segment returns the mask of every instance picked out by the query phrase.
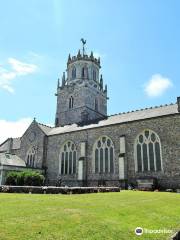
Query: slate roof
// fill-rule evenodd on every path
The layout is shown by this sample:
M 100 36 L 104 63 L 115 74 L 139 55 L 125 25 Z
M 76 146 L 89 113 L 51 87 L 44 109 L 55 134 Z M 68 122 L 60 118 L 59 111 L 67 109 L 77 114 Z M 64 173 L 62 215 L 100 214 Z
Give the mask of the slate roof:
M 178 108 L 177 104 L 169 104 L 171 105 L 166 105 L 158 107 L 150 108 L 143 109 L 125 113 L 121 113 L 114 115 L 110 116 L 106 119 L 104 120 L 100 120 L 98 123 L 81 126 L 76 125 L 78 124 L 67 125 L 63 127 L 59 127 L 53 128 L 50 130 L 48 134 L 49 136 L 58 134 L 62 134 L 64 133 L 78 131 L 88 129 L 95 128 L 112 125 L 117 124 L 125 123 L 134 121 L 141 120 L 158 117 L 170 115 L 179 113 L 178 112 Z
M 20 149 L 21 141 L 21 137 L 17 138 L 12 138 L 13 142 L 12 145 L 12 150 Z M 1 144 L 0 145 L 0 152 L 6 152 L 8 150 L 9 142 L 11 139 L 9 138 Z M 50 131 L 51 129 L 52 131 L 52 127 L 39 123 L 37 123 L 40 129 L 47 135 Z
M 13 138 L 12 150 L 13 149 L 19 149 L 20 147 L 21 142 L 21 138 L 20 137 L 18 138 Z
M 12 138 L 13 142 L 12 145 L 12 149 L 15 150 L 20 148 L 21 140 L 20 136 L 19 138 Z M 0 145 L 0 152 L 4 152 L 8 150 L 8 147 L 10 139 L 9 137 L 7 140 Z
M 66 133 L 95 128 L 107 126 L 116 124 L 120 124 L 135 121 L 141 120 L 158 117 L 166 116 L 174 114 L 179 114 L 177 104 L 169 104 L 171 105 L 166 105 L 162 106 L 137 110 L 125 113 L 121 113 L 107 117 L 107 119 L 101 120 L 97 123 L 93 123 L 86 125 L 82 126 L 76 125 L 78 124 L 67 125 L 63 127 L 52 127 L 39 123 L 37 123 L 40 129 L 48 136 Z M 21 140 L 21 138 L 13 138 L 13 143 L 12 148 L 13 150 L 18 149 L 20 148 Z M 8 147 L 8 141 L 11 139 L 8 139 L 0 145 L 0 152 L 4 152 L 7 151 Z
M 2 152 L 7 151 L 9 142 L 9 139 L 8 139 L 0 145 L 0 152 Z
M 25 161 L 24 161 L 16 155 L 12 154 L 4 153 L 0 153 L 0 165 L 16 166 L 20 166 L 24 167 L 26 166 Z
M 52 127 L 39 123 L 37 123 L 40 128 L 46 135 L 51 131 Z

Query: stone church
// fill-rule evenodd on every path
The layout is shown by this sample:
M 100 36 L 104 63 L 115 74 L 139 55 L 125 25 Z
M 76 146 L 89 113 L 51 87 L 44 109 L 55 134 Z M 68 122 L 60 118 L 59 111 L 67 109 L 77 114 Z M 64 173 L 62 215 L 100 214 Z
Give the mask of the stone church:
M 128 185 L 137 186 L 138 183 L 149 182 L 160 188 L 180 188 L 180 97 L 177 98 L 177 102 L 173 104 L 137 110 L 131 112 L 121 113 L 109 116 L 107 114 L 107 87 L 103 82 L 103 78 L 100 72 L 101 65 L 100 58 L 95 58 L 93 54 L 87 55 L 83 46 L 83 51 L 79 51 L 77 55 L 72 57 L 69 55 L 67 63 L 67 74 L 63 73 L 62 82 L 58 81 L 56 96 L 57 96 L 57 107 L 55 119 L 55 127 L 49 127 L 34 120 L 25 132 L 20 138 L 10 138 L 0 145 L 0 184 L 5 184 L 6 175 L 8 171 L 16 170 L 21 171 L 27 169 L 33 169 L 42 172 L 46 178 L 46 182 L 50 185 L 55 185 L 60 177 L 62 186 L 116 186 L 127 187 Z

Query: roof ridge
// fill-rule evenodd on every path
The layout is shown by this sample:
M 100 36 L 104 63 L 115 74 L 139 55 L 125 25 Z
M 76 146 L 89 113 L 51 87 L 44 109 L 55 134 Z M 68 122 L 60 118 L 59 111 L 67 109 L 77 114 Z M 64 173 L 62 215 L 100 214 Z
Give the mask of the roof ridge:
M 39 122 L 37 122 L 38 124 L 49 128 L 54 128 L 52 127 L 47 125 Z
M 157 106 L 150 107 L 146 108 L 138 109 L 125 112 L 122 112 L 114 114 L 108 115 L 108 117 L 119 115 L 130 113 L 140 111 L 144 111 L 145 110 L 158 108 L 163 107 L 170 106 L 175 104 L 177 103 L 168 103 L 170 104 L 165 104 Z

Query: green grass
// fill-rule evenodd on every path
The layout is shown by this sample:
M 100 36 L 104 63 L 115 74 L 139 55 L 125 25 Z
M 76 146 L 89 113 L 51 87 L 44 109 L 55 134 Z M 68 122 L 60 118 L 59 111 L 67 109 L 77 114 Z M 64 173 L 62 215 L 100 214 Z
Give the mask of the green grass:
M 172 193 L 149 192 L 129 191 L 123 191 L 119 193 L 103 193 L 93 194 L 71 195 L 60 195 L 10 194 L 0 194 L 0 240 L 29 240 L 33 239 L 54 240 L 68 239 L 73 240 L 78 239 L 116 239 L 121 240 L 144 239 L 167 239 L 173 234 L 144 234 L 139 237 L 135 235 L 134 230 L 137 226 L 149 229 L 169 229 L 175 231 L 180 229 L 180 194 Z

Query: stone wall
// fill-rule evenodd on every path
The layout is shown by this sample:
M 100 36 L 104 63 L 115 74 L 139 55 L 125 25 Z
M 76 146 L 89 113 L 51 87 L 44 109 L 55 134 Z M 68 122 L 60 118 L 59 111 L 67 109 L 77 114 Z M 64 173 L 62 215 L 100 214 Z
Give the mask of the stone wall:
M 45 135 L 38 126 L 37 122 L 33 121 L 32 123 L 24 134 L 21 139 L 21 145 L 20 149 L 16 150 L 14 150 L 15 155 L 16 154 L 26 162 L 27 154 L 28 150 L 32 147 L 35 147 L 37 154 L 36 152 L 35 167 L 38 168 L 42 168 L 43 163 L 44 159 L 43 160 L 44 152 L 44 139 Z
M 62 84 L 62 86 L 57 88 L 57 100 L 56 121 L 56 125 L 61 126 L 69 124 L 82 122 L 82 112 L 85 110 L 88 114 L 88 120 L 95 120 L 103 117 L 107 115 L 107 93 L 103 87 L 102 78 L 99 82 L 99 66 L 92 61 L 78 60 L 68 65 L 67 74 L 66 84 Z M 81 74 L 83 67 L 86 67 L 88 71 L 88 76 L 82 78 Z M 72 80 L 72 70 L 75 66 L 76 70 L 76 78 Z M 69 100 L 72 96 L 73 100 L 73 107 L 69 108 Z M 93 79 L 93 71 L 96 71 L 96 80 Z M 65 82 L 65 75 L 64 80 Z
M 106 95 L 102 92 L 94 87 L 94 83 L 87 80 L 81 81 L 83 80 L 79 80 L 75 85 L 69 85 L 65 86 L 59 90 L 58 89 L 57 107 L 57 111 L 56 116 L 59 120 L 60 125 L 65 125 L 73 123 L 78 123 L 82 121 L 81 116 L 82 111 L 85 110 L 89 113 L 89 119 L 96 119 L 103 116 L 106 116 L 107 112 L 107 104 Z M 69 109 L 69 100 L 71 96 L 73 97 L 74 101 L 73 108 Z M 98 108 L 96 110 L 95 107 L 95 100 L 96 99 L 98 104 Z
M 80 159 L 80 143 L 85 141 L 87 144 L 87 154 L 84 163 L 84 179 L 88 186 L 92 186 L 92 184 L 97 185 L 99 180 L 104 179 L 107 185 L 115 185 L 119 184 L 119 167 L 118 162 L 120 150 L 119 147 L 119 140 L 120 136 L 125 135 L 126 141 L 125 168 L 125 177 L 128 183 L 136 183 L 136 179 L 140 177 L 145 177 L 150 176 L 158 179 L 160 186 L 166 188 L 175 186 L 180 188 L 180 118 L 180 114 L 169 116 L 167 116 L 120 124 L 86 130 L 58 135 L 49 136 L 48 139 L 47 162 L 48 172 L 48 177 L 51 181 L 55 181 L 59 174 L 59 160 L 60 148 L 64 142 L 71 140 L 77 145 L 77 159 Z M 161 142 L 163 166 L 163 172 L 145 172 L 137 173 L 135 172 L 134 151 L 134 143 L 136 136 L 145 129 L 150 129 L 157 133 L 160 138 Z M 114 166 L 115 172 L 101 175 L 93 173 L 93 145 L 98 138 L 103 135 L 105 135 L 111 138 L 114 144 L 115 148 Z M 68 184 L 73 185 L 72 182 L 75 181 L 77 185 L 77 173 L 73 175 L 67 175 L 61 176 L 63 181 Z M 78 170 L 78 160 L 76 168 Z

